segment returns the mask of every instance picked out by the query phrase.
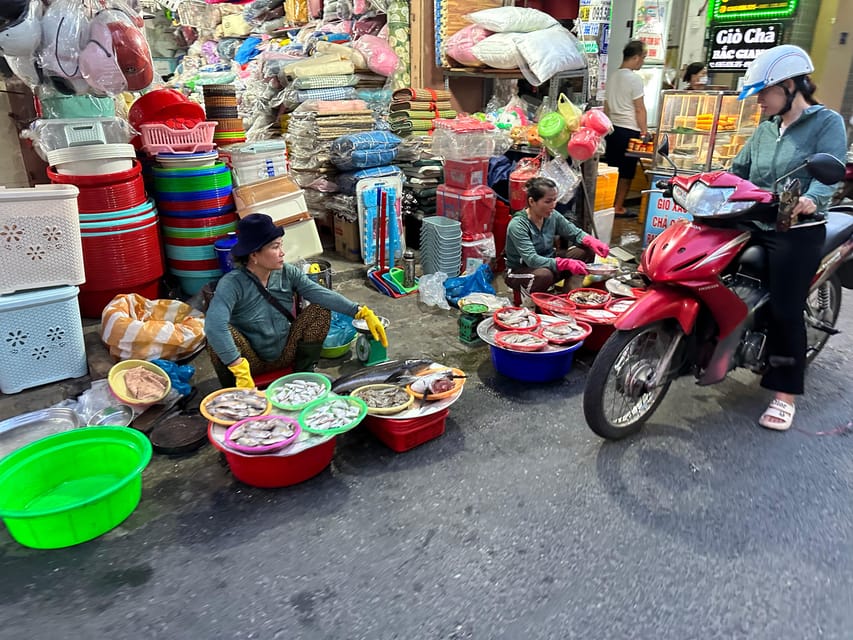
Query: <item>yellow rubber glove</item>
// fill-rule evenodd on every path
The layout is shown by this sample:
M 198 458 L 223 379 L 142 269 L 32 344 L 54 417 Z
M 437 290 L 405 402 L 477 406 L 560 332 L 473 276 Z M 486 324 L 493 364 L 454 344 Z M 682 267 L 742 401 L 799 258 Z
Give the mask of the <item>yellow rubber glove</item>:
M 361 306 L 356 316 L 356 319 L 364 320 L 374 339 L 380 341 L 383 346 L 387 348 L 388 344 L 385 329 L 381 322 L 374 312 L 365 306 Z
M 319 274 L 321 270 L 319 264 L 317 263 L 312 263 L 309 268 L 308 273 L 311 274 Z
M 236 380 L 236 386 L 240 388 L 246 388 L 250 389 L 256 386 L 251 375 L 249 363 L 245 358 L 241 358 L 236 362 L 237 363 L 227 367 L 234 375 Z

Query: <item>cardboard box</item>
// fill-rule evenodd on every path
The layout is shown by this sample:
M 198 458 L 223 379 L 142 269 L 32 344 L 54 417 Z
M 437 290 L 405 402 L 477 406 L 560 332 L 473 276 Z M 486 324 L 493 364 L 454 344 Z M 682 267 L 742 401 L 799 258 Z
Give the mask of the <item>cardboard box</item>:
M 249 209 L 254 205 L 276 199 L 286 195 L 301 192 L 300 187 L 290 176 L 285 175 L 272 178 L 249 185 L 234 188 L 233 195 L 237 210 Z
M 360 249 L 359 227 L 357 221 L 349 222 L 335 216 L 334 223 L 334 228 L 335 250 L 339 255 L 349 261 L 358 262 L 362 261 Z

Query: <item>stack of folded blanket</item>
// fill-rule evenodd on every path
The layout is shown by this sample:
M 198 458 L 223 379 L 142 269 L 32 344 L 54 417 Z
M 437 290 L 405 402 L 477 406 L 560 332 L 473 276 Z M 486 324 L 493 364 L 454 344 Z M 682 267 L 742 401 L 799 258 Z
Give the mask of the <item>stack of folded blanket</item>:
M 457 114 L 451 105 L 450 100 L 451 95 L 449 91 L 409 87 L 395 91 L 393 95 L 390 110 L 389 119 L 391 130 L 399 136 L 420 135 L 430 133 L 434 128 L 433 120 L 437 118 L 455 118 Z

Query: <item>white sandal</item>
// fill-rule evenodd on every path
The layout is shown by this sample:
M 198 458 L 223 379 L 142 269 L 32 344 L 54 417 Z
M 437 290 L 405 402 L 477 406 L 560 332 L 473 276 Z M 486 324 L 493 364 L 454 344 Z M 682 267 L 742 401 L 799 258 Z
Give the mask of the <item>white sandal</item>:
M 791 428 L 795 412 L 795 406 L 779 399 L 773 399 L 759 420 L 759 425 L 770 430 L 784 431 Z

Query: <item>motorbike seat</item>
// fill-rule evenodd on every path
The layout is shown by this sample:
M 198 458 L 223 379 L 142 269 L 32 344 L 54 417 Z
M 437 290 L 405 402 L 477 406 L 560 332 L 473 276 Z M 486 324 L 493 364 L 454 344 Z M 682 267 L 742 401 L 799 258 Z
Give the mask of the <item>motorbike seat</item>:
M 853 207 L 849 207 L 841 206 L 827 212 L 826 217 L 826 237 L 822 251 L 822 255 L 826 255 L 841 245 L 853 235 Z
M 765 248 L 759 245 L 751 245 L 744 250 L 740 257 L 738 264 L 738 273 L 763 281 L 767 270 L 767 253 Z

